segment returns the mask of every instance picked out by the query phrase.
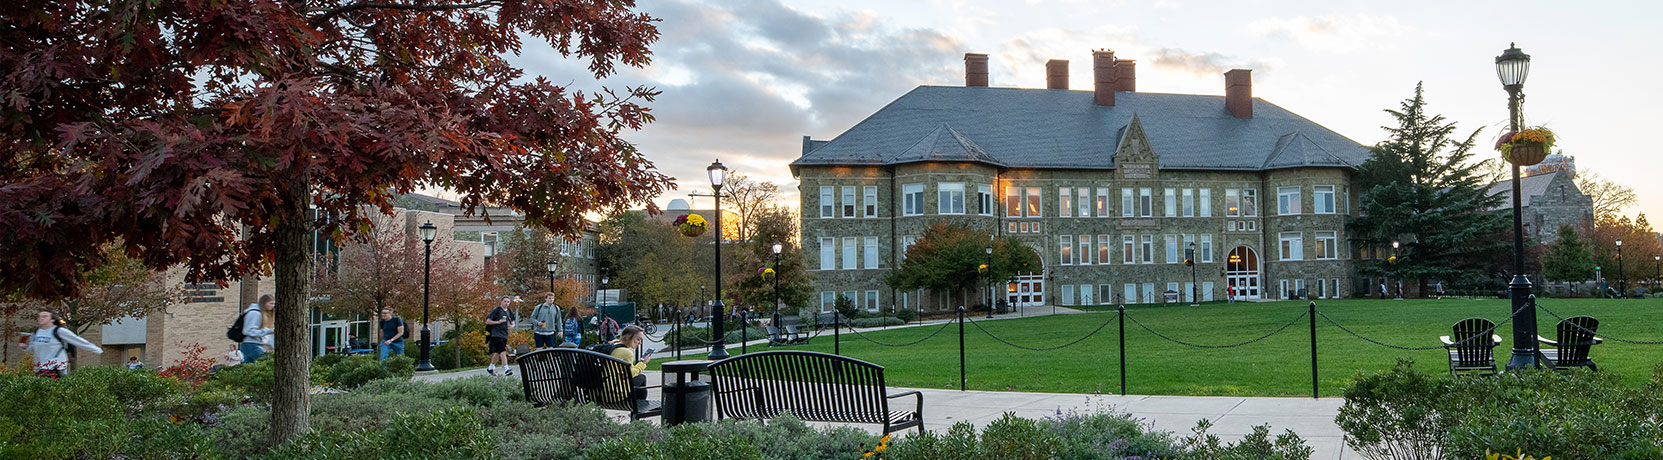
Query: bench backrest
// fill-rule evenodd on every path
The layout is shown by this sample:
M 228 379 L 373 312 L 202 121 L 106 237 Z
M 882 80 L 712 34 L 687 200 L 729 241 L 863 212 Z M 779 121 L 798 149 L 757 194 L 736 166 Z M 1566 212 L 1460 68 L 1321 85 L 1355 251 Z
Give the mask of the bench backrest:
M 1455 323 L 1452 329 L 1451 340 L 1456 343 L 1451 347 L 1454 349 L 1458 366 L 1494 366 L 1493 349 L 1495 345 L 1491 338 L 1495 325 L 1493 321 L 1483 318 L 1469 318 Z
M 535 351 L 521 355 L 518 359 L 526 400 L 537 406 L 544 406 L 559 400 L 569 401 L 573 403 L 593 403 L 604 408 L 628 411 L 634 410 L 630 384 L 629 364 L 617 358 L 588 350 L 571 348 L 556 348 Z
M 707 371 L 712 377 L 718 418 L 768 419 L 788 410 L 802 420 L 859 423 L 886 423 L 888 410 L 882 366 L 837 355 L 803 351 L 768 351 L 737 356 L 712 363 Z
M 1592 344 L 1599 323 L 1597 319 L 1589 316 L 1574 316 L 1563 320 L 1557 324 L 1556 330 L 1559 353 L 1558 358 L 1559 363 L 1570 364 L 1582 363 L 1588 359 L 1589 348 Z

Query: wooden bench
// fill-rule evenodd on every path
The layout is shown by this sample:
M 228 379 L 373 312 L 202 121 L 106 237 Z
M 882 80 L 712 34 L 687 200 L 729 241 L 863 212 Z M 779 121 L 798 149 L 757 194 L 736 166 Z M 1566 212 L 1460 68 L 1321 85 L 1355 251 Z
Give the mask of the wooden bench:
M 767 351 L 736 356 L 712 363 L 707 370 L 712 380 L 717 418 L 768 419 L 786 413 L 806 421 L 882 424 L 885 434 L 914 427 L 923 432 L 922 395 L 916 390 L 887 395 L 882 366 L 836 355 L 802 351 Z M 916 398 L 914 410 L 891 410 L 890 400 L 908 396 Z
M 800 333 L 795 331 L 793 327 L 783 332 L 777 327 L 771 325 L 766 327 L 770 346 L 774 346 L 789 345 L 803 343 L 807 341 Z
M 583 349 L 569 348 L 555 348 L 533 351 L 519 356 L 518 360 L 526 400 L 539 408 L 557 401 L 567 401 L 575 404 L 592 403 L 603 408 L 628 412 L 632 420 L 662 415 L 661 402 L 640 400 L 631 397 L 632 389 L 629 363 L 611 356 Z M 641 389 L 659 387 L 655 384 Z
M 1604 341 L 1594 335 L 1600 322 L 1595 318 L 1587 316 L 1574 316 L 1560 321 L 1556 327 L 1556 341 L 1537 336 L 1538 343 L 1555 347 L 1551 349 L 1540 349 L 1550 367 L 1556 370 L 1560 370 L 1572 367 L 1586 367 L 1597 373 L 1597 366 L 1589 356 L 1591 346 L 1600 344 Z
M 1457 377 L 1468 374 L 1477 375 L 1495 375 L 1499 371 L 1493 352 L 1494 348 L 1501 343 L 1501 336 L 1492 333 L 1496 325 L 1491 321 L 1483 318 L 1470 318 L 1457 322 L 1452 327 L 1452 335 L 1439 337 L 1449 353 L 1449 364 L 1452 375 Z

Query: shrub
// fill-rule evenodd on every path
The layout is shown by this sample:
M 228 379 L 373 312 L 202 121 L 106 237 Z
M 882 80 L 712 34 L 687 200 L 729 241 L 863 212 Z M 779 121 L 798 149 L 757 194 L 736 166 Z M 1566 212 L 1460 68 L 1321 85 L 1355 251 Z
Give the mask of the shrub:
M 1041 426 L 1040 422 L 1031 419 L 1019 418 L 1007 411 L 1003 416 L 987 425 L 982 435 L 981 442 L 986 453 L 995 458 L 1019 460 L 1042 460 L 1055 458 L 1058 452 L 1059 437 L 1054 431 Z
M 358 355 L 349 357 L 334 364 L 324 374 L 324 384 L 338 388 L 347 389 L 354 389 L 372 380 L 392 378 L 392 374 L 373 357 L 366 355 Z
M 1269 425 L 1254 426 L 1252 431 L 1237 443 L 1221 444 L 1218 436 L 1207 433 L 1212 425 L 1210 421 L 1202 419 L 1193 430 L 1193 434 L 1183 440 L 1184 452 L 1177 459 L 1184 460 L 1215 460 L 1219 459 L 1240 460 L 1309 460 L 1314 450 L 1306 445 L 1302 439 L 1290 430 L 1276 437 L 1273 442 L 1269 437 Z
M 1412 361 L 1399 360 L 1393 368 L 1383 373 L 1356 376 L 1344 390 L 1345 402 L 1336 416 L 1336 424 L 1346 432 L 1345 443 L 1368 459 L 1397 458 L 1395 453 L 1412 452 L 1429 459 L 1442 458 L 1446 442 L 1445 434 L 1457 421 L 1453 414 L 1445 410 L 1450 403 L 1451 381 L 1414 371 Z
M 1159 431 L 1148 431 L 1139 420 L 1124 412 L 1103 411 L 1087 413 L 1072 410 L 1065 412 L 1059 410 L 1056 415 L 1044 418 L 1050 424 L 1049 429 L 1057 433 L 1058 441 L 1058 457 L 1087 460 L 1105 460 L 1131 457 L 1154 458 L 1170 458 L 1178 456 L 1170 433 Z
M 354 458 L 484 458 L 494 456 L 495 441 L 474 410 L 466 408 L 450 408 L 437 410 L 397 414 L 384 428 L 358 431 L 339 431 L 313 430 L 305 436 L 283 443 L 260 457 L 268 459 Z
M 888 326 L 892 326 L 904 324 L 904 321 L 895 317 L 881 316 L 879 317 L 858 318 L 847 321 L 847 324 L 852 327 L 866 328 Z
M 407 354 L 405 355 L 393 355 L 381 364 L 395 377 L 405 379 L 409 379 L 414 375 L 416 363 L 416 358 Z
M 917 313 L 915 310 L 903 309 L 896 310 L 894 315 L 904 323 L 909 323 L 915 321 L 917 318 Z
M 431 352 L 430 357 L 436 368 L 443 369 L 456 369 L 483 365 L 487 362 L 488 358 L 484 331 L 480 329 L 467 331 L 460 339 L 453 338 L 453 335 L 447 333 L 447 337 L 452 337 L 446 342 L 435 347 Z M 458 347 L 460 347 L 460 361 L 458 357 Z
M 177 341 L 178 345 L 182 346 L 184 350 L 184 356 L 182 360 L 177 360 L 171 365 L 160 370 L 159 375 L 174 378 L 187 383 L 194 387 L 202 384 L 210 377 L 212 367 L 215 363 L 214 359 L 203 356 L 207 348 L 199 343 L 186 344 L 182 341 Z
M 736 327 L 726 330 L 725 339 L 725 343 L 730 344 L 740 344 L 744 339 L 755 340 L 762 339 L 767 337 L 766 329 L 760 327 L 752 326 L 742 331 Z
M 161 457 L 194 458 L 210 457 L 214 451 L 205 427 L 179 419 L 173 412 L 185 405 L 185 385 L 176 379 L 160 377 L 149 372 L 118 367 L 91 367 L 75 371 L 58 380 L 0 373 L 0 458 L 154 458 Z
M 787 414 L 767 421 L 722 420 L 712 423 L 702 424 L 704 435 L 713 438 L 742 439 L 758 449 L 763 458 L 774 460 L 810 460 L 828 458 L 851 458 L 876 443 L 877 438 L 857 428 L 844 426 L 818 430 Z

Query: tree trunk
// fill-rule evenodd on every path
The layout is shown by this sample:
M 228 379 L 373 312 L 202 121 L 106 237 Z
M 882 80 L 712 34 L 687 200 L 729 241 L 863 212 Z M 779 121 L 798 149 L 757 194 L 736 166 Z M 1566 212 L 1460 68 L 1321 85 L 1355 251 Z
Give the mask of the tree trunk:
M 309 174 L 303 172 L 291 178 L 287 183 L 274 232 L 276 248 L 275 261 L 276 292 L 274 354 L 275 375 L 270 434 L 274 445 L 309 431 L 309 357 L 305 312 L 308 301 L 310 216 L 309 211 L 310 196 L 308 184 Z

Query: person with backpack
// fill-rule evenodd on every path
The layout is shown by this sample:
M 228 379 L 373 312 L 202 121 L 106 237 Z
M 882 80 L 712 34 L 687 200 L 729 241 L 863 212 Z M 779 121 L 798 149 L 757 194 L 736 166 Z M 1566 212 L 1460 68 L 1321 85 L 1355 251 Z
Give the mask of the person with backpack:
M 380 313 L 380 320 L 379 325 L 382 331 L 383 342 L 379 345 L 379 361 L 385 361 L 391 353 L 403 356 L 405 343 L 404 339 L 407 330 L 405 321 L 401 317 L 394 315 L 391 308 L 384 308 Z
M 70 359 L 76 356 L 75 347 L 101 354 L 104 350 L 64 327 L 65 322 L 49 311 L 43 310 L 37 314 L 38 329 L 27 343 L 20 344 L 24 349 L 34 354 L 34 375 L 55 379 L 59 378 L 67 371 Z
M 227 337 L 238 344 L 242 357 L 242 363 L 252 363 L 265 353 L 264 346 L 267 342 L 267 338 L 273 334 L 272 329 L 261 328 L 263 316 L 262 311 L 271 309 L 275 304 L 273 295 L 267 294 L 260 297 L 258 303 L 252 304 L 240 312 L 238 317 L 228 329 Z
M 582 342 L 582 322 L 575 307 L 569 307 L 566 311 L 563 328 L 563 332 L 565 336 L 565 343 L 571 343 L 574 347 Z
M 500 305 L 492 309 L 486 318 L 487 342 L 490 363 L 487 369 L 488 375 L 496 375 L 495 369 L 499 360 L 505 371 L 505 376 L 513 376 L 513 369 L 508 365 L 507 352 L 507 342 L 510 324 L 515 322 L 514 313 L 510 308 L 513 297 L 501 297 Z
M 614 341 L 591 345 L 588 350 L 608 355 L 630 364 L 630 379 L 626 382 L 617 381 L 604 383 L 620 390 L 623 385 L 628 384 L 629 394 L 635 399 L 645 399 L 647 395 L 646 388 L 647 380 L 643 372 L 646 368 L 651 358 L 640 353 L 640 348 L 644 342 L 645 336 L 644 330 L 637 326 L 632 325 L 623 328 L 618 339 Z
M 555 304 L 555 294 L 551 292 L 546 292 L 543 302 L 535 307 L 530 319 L 533 325 L 534 348 L 539 349 L 553 348 L 557 343 L 564 326 L 561 316 L 561 308 Z
M 617 340 L 621 332 L 620 326 L 615 320 L 608 316 L 600 315 L 596 315 L 600 317 L 598 322 L 597 331 L 599 335 L 599 340 L 603 342 L 612 342 Z

